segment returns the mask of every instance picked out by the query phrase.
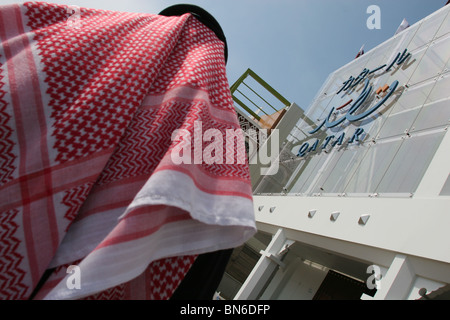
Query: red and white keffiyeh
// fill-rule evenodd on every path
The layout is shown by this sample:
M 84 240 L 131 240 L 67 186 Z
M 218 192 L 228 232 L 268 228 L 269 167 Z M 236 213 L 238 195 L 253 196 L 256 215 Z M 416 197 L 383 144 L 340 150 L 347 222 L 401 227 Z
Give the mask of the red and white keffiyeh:
M 255 233 L 255 227 L 250 179 L 247 163 L 238 162 L 245 150 L 241 138 L 228 145 L 227 134 L 240 130 L 227 82 L 224 55 L 224 43 L 209 29 L 190 14 L 175 17 L 80 8 L 77 18 L 67 6 L 35 2 L 0 7 L 0 299 L 28 299 L 46 270 L 54 268 L 54 272 L 36 295 L 37 299 L 168 299 L 199 254 L 239 246 Z M 68 286 L 72 265 L 77 266 L 81 276 L 80 288 Z

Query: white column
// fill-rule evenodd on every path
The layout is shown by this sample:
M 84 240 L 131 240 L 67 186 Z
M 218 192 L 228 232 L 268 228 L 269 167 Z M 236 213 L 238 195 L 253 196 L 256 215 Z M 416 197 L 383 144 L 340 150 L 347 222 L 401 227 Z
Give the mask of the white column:
M 384 278 L 381 279 L 381 287 L 377 291 L 374 297 L 374 300 L 403 300 L 408 297 L 416 276 L 412 266 L 408 259 L 405 255 L 398 254 L 394 259 L 386 274 Z
M 280 254 L 287 242 L 288 243 L 282 229 L 279 229 L 265 250 L 261 250 L 261 256 L 257 263 L 236 295 L 234 300 L 255 300 L 273 272 L 277 267 L 284 265 L 280 258 L 282 254 Z

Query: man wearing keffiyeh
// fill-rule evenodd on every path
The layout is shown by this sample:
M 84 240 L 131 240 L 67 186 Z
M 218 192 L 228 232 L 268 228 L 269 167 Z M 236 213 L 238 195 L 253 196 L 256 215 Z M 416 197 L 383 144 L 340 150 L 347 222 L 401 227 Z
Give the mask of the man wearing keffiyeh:
M 169 16 L 76 8 L 39 2 L 0 6 L 0 299 L 169 299 L 200 254 L 238 247 L 255 233 L 255 226 L 248 164 L 226 162 L 174 164 L 170 153 L 177 147 L 171 133 L 181 129 L 194 134 L 195 122 L 201 122 L 203 130 L 214 129 L 226 135 L 226 131 L 239 129 L 225 71 L 225 43 L 192 13 Z M 237 155 L 245 150 L 238 140 L 232 151 Z M 70 285 L 78 271 L 79 287 Z

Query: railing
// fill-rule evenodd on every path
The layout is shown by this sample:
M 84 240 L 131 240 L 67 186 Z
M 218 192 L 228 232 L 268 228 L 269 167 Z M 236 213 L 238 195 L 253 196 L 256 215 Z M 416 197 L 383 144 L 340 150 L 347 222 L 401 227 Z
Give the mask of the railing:
M 246 141 L 246 148 L 248 159 L 252 159 L 256 154 L 260 146 L 268 137 L 284 115 L 287 107 L 291 106 L 291 103 L 266 82 L 250 69 L 249 69 L 231 86 L 230 90 L 234 101 L 239 107 L 235 106 L 238 116 L 240 126 L 244 133 Z M 266 135 L 260 136 L 260 129 L 266 129 Z M 247 101 L 244 104 L 243 100 Z
M 262 122 L 261 113 L 269 117 L 281 111 L 286 107 L 290 106 L 291 103 L 253 71 L 249 69 L 230 87 L 233 99 L 251 118 L 257 122 Z M 244 81 L 249 80 L 257 83 L 250 85 Z M 249 103 L 253 106 L 254 107 L 249 107 Z M 259 85 L 259 90 L 255 87 Z M 277 107 L 273 106 L 276 102 Z M 243 100 L 247 102 L 245 104 Z

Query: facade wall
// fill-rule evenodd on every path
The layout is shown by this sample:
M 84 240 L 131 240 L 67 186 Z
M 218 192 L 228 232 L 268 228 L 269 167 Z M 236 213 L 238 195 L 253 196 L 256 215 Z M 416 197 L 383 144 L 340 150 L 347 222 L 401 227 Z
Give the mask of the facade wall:
M 450 210 L 449 174 L 450 170 L 450 136 L 448 130 L 450 119 L 450 7 L 447 6 L 393 37 L 364 55 L 332 73 L 323 85 L 305 116 L 289 126 L 282 120 L 277 127 L 286 139 L 280 143 L 279 167 L 276 174 L 253 176 L 255 203 L 255 213 L 259 230 L 273 235 L 284 234 L 276 238 L 313 246 L 317 252 L 329 252 L 337 259 L 358 261 L 362 268 L 376 265 L 383 273 L 376 299 L 418 299 L 418 289 L 425 288 L 429 292 L 450 283 Z M 308 254 L 300 252 L 283 269 L 273 276 L 261 297 L 279 297 L 293 288 L 289 279 L 301 282 L 301 273 L 295 273 L 295 266 Z M 247 290 L 257 279 L 258 271 L 251 274 L 236 298 L 245 298 Z M 261 260 L 279 256 L 273 244 L 261 256 Z M 351 272 L 350 263 L 341 263 L 342 270 Z M 306 298 L 299 286 L 294 296 Z M 324 266 L 329 267 L 334 261 L 324 259 Z M 262 268 L 271 264 L 258 263 L 256 268 Z M 253 165 L 252 172 L 258 171 L 258 165 Z M 287 277 L 286 270 L 293 272 Z
M 291 130 L 288 137 L 281 145 L 281 166 L 276 175 L 266 176 L 259 181 L 255 193 L 260 195 L 285 193 L 289 195 L 313 196 L 317 195 L 328 196 L 342 195 L 363 196 L 372 194 L 407 197 L 415 194 L 422 179 L 447 131 L 450 115 L 448 88 L 450 84 L 450 36 L 448 8 L 444 8 L 409 28 L 352 62 L 331 74 L 307 113 Z M 350 111 L 355 102 L 363 95 L 366 79 L 373 90 L 357 110 Z M 346 120 L 351 116 L 361 116 L 380 103 L 386 95 L 390 96 L 373 112 L 357 121 Z M 326 118 L 331 123 L 344 119 L 338 125 L 328 128 L 324 125 L 316 132 L 311 134 Z M 390 89 L 377 95 L 374 91 L 385 86 L 392 87 L 394 83 L 398 83 L 392 93 Z M 351 77 L 356 79 L 344 90 L 344 85 Z M 409 57 L 400 64 L 401 57 Z M 350 101 L 354 102 L 337 110 Z M 446 180 L 449 173 L 443 173 Z M 439 181 L 441 189 L 443 184 Z

